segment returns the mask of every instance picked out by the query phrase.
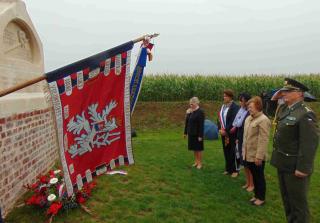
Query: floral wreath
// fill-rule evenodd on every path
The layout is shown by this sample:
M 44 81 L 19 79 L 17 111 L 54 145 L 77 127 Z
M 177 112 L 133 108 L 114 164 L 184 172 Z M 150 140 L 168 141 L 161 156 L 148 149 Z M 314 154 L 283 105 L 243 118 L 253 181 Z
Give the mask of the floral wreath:
M 74 194 L 69 197 L 66 190 L 62 171 L 60 169 L 56 170 L 50 170 L 48 174 L 37 177 L 37 181 L 30 185 L 28 184 L 23 187 L 27 188 L 31 193 L 31 197 L 28 198 L 25 203 L 31 206 L 35 206 L 46 211 L 46 213 L 50 218 L 48 222 L 52 222 L 54 217 L 62 210 L 68 210 L 80 207 L 90 214 L 90 211 L 83 204 L 90 198 L 92 189 L 96 186 L 96 182 L 85 183 L 81 190 L 76 190 Z

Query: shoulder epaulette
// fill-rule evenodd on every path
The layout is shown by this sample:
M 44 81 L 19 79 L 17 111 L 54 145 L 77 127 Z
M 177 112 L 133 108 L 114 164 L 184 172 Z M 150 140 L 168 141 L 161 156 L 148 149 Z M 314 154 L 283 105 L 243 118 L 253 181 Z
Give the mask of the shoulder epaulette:
M 312 112 L 314 111 L 310 108 L 306 106 L 305 108 L 307 112 Z
M 307 112 L 313 112 L 313 110 L 304 104 L 302 104 L 304 108 Z

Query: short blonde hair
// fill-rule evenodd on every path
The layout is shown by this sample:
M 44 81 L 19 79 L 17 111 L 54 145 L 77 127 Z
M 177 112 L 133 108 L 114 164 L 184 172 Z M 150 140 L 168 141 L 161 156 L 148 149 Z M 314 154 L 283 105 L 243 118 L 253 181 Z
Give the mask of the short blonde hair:
M 252 98 L 247 102 L 247 105 L 251 104 L 252 103 L 253 103 L 255 107 L 258 111 L 262 111 L 263 109 L 263 103 L 261 97 L 257 96 L 256 96 Z
M 198 105 L 200 104 L 200 99 L 199 101 L 198 97 L 192 97 L 189 102 L 192 103 L 194 103 Z

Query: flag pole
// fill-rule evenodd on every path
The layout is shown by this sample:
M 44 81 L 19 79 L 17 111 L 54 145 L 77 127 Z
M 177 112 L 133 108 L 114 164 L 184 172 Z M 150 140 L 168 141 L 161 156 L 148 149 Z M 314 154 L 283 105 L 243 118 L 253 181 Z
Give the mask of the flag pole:
M 43 75 L 32 79 L 16 85 L 9 88 L 5 89 L 1 91 L 0 92 L 0 97 L 2 97 L 6 95 L 21 89 L 34 84 L 46 79 L 46 77 L 47 76 Z
M 24 82 L 11 87 L 0 91 L 0 97 L 2 97 L 11 93 L 29 86 L 39 82 L 46 79 L 46 78 L 45 74 L 44 74 L 40 76 Z M 131 41 L 134 43 L 136 43 L 144 40 L 147 38 L 151 38 L 149 39 L 156 37 L 160 35 L 157 33 L 153 33 L 155 34 L 150 34 L 144 35 L 140 37 L 133 40 Z

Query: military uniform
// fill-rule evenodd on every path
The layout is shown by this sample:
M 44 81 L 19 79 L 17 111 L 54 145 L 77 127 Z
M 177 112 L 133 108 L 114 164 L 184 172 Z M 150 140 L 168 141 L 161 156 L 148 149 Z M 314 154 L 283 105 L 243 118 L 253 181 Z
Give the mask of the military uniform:
M 276 119 L 276 128 L 273 141 L 273 151 L 271 161 L 271 165 L 277 168 L 278 172 L 279 184 L 286 215 L 288 223 L 296 223 L 309 222 L 309 212 L 307 198 L 308 188 L 311 174 L 313 170 L 313 165 L 319 141 L 319 129 L 316 117 L 313 111 L 304 104 L 302 100 L 290 106 L 284 105 L 280 106 Z M 299 177 L 295 176 L 295 172 L 296 170 L 309 175 L 305 177 Z

